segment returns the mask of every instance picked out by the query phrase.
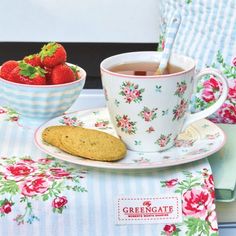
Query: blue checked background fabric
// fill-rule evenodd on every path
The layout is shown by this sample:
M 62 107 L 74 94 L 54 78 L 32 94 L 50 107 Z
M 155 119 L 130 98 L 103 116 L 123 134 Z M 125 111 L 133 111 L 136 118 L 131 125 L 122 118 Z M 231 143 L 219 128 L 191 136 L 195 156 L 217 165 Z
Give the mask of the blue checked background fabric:
M 194 58 L 197 63 L 197 70 L 207 67 L 213 67 L 221 70 L 222 73 L 228 78 L 229 88 L 228 98 L 219 110 L 209 118 L 214 122 L 219 123 L 225 123 L 236 124 L 236 36 L 236 0 L 230 0 L 161 0 L 160 8 L 161 16 L 161 31 L 158 50 L 162 51 L 165 46 L 165 40 L 166 28 L 169 20 L 178 10 L 181 15 L 182 20 L 172 50 L 173 52 L 183 54 Z M 201 110 L 211 105 L 217 100 L 221 90 L 220 84 L 214 76 L 205 76 L 198 82 L 197 92 L 193 97 L 191 103 L 191 108 L 193 112 Z
M 174 43 L 175 38 L 178 31 L 179 26 L 181 21 L 181 15 L 178 13 L 180 12 L 175 12 L 175 13 L 168 24 L 168 30 L 166 33 L 165 45 L 164 50 L 161 57 L 160 64 L 158 70 L 158 71 L 161 75 L 164 71 L 168 63 L 169 58 L 171 53 L 172 47 Z

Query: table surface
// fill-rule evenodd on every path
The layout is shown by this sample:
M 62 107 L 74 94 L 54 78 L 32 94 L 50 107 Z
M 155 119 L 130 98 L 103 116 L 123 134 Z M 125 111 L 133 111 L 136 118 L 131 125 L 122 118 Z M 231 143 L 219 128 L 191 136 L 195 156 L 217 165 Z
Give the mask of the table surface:
M 73 166 L 70 168 L 70 172 L 75 174 L 79 184 L 74 183 L 74 185 L 67 185 L 67 190 L 71 190 L 80 192 L 81 193 L 86 192 L 86 187 L 90 187 L 91 188 L 96 189 L 96 191 L 107 191 L 107 189 L 104 189 L 105 187 L 101 185 L 101 181 L 96 179 L 97 178 L 103 178 L 103 181 L 107 182 L 110 187 L 111 188 L 115 191 L 117 191 L 118 190 L 116 188 L 120 188 L 119 185 L 115 186 L 111 182 L 108 178 L 109 174 L 110 173 L 108 173 L 104 175 L 99 175 L 99 171 L 93 171 L 88 174 L 92 174 L 96 180 L 95 182 L 98 183 L 98 186 L 94 186 L 95 183 L 89 182 L 87 182 L 88 186 L 83 186 L 83 183 L 87 183 L 85 182 L 87 181 L 83 182 L 83 177 L 84 179 L 86 175 L 86 171 L 82 168 L 78 168 L 76 172 L 72 172 L 74 171 Z M 217 214 L 219 225 L 220 231 L 220 235 L 232 235 L 236 233 L 236 224 L 232 223 L 236 220 L 236 214 L 234 210 L 235 208 L 236 210 L 236 205 L 233 201 L 233 203 L 217 203 Z M 83 90 L 82 94 L 78 100 L 71 109 L 72 111 L 76 109 L 76 110 L 80 110 L 93 108 L 104 107 L 105 105 L 105 101 L 102 90 Z M 150 176 L 148 175 L 141 175 L 140 180 L 141 181 L 150 181 L 151 185 L 153 185 L 154 184 L 153 179 L 154 176 L 160 178 L 161 175 L 163 179 L 164 178 L 170 178 L 171 176 L 171 172 L 166 171 L 160 172 L 162 174 L 156 175 L 153 172 Z M 123 226 L 123 230 L 121 227 L 117 232 L 122 233 L 131 233 L 130 235 L 136 232 L 136 236 L 138 232 L 143 232 L 143 233 L 147 232 L 151 232 L 152 228 L 150 226 L 149 231 L 141 227 L 139 227 L 127 228 L 128 232 Z M 66 196 L 61 196 L 55 199 L 58 201 L 54 201 L 52 206 L 55 211 L 54 213 L 63 213 L 58 211 L 62 210 L 66 212 L 66 209 L 62 208 L 56 208 L 55 206 L 62 204 L 66 204 Z M 85 226 L 85 230 L 87 227 L 87 231 L 92 224 L 96 226 L 100 225 L 104 225 L 103 222 L 104 224 L 102 217 L 103 213 L 99 212 L 99 214 L 101 213 L 101 218 L 100 216 L 99 222 L 80 222 L 81 224 Z M 194 167 L 195 165 L 201 168 L 203 168 L 206 162 L 207 161 L 203 160 L 198 163 L 194 164 L 194 163 L 186 165 L 185 168 L 195 171 Z M 25 184 L 25 186 L 21 187 L 21 191 L 25 191 L 24 194 L 30 196 L 33 187 L 30 185 Z M 56 166 L 52 166 L 50 170 L 53 174 L 59 178 L 59 175 L 61 178 L 61 175 L 66 174 L 65 172 L 61 173 L 63 172 L 58 173 L 58 169 L 57 170 Z M 137 188 L 138 184 L 136 187 L 127 187 L 130 185 L 126 184 L 128 185 L 123 189 L 119 189 L 118 191 L 123 192 L 121 191 L 127 190 L 128 193 L 131 190 L 126 188 L 134 188 L 133 189 L 133 191 L 137 193 L 141 193 L 140 192 Z M 29 201 L 26 205 L 26 209 L 25 214 L 29 214 L 32 209 L 31 203 Z M 11 140 L 6 130 L 5 134 L 7 141 L 9 145 L 14 145 L 14 140 Z M 62 227 L 63 221 L 62 223 L 59 217 L 58 217 L 56 221 L 62 228 L 62 231 L 64 228 L 64 234 L 65 236 L 67 232 L 65 230 L 66 227 Z M 101 211 L 103 207 L 105 209 L 103 210 L 109 209 L 103 202 L 99 208 L 95 209 Z M 133 183 L 132 174 L 127 176 L 130 178 L 127 178 L 129 184 Z M 41 184 L 41 189 L 37 191 L 42 192 L 46 189 L 46 186 L 42 185 Z M 152 187 L 150 186 L 144 188 L 147 192 L 151 192 Z M 81 203 L 77 203 L 76 198 L 72 196 L 72 201 L 74 201 L 75 206 Z M 117 185 L 121 179 L 114 175 L 113 176 L 117 182 L 116 181 Z M 96 234 L 99 235 L 105 235 L 101 233 L 104 232 L 109 232 L 105 230 L 107 229 L 101 229 L 102 232 Z M 112 217 L 111 213 L 106 212 L 108 213 L 105 213 L 105 217 Z M 55 232 L 60 235 L 61 232 L 60 232 L 59 228 L 55 228 Z M 70 211 L 67 212 L 71 212 L 76 214 L 77 215 L 72 215 L 78 217 L 79 213 L 80 212 Z M 7 230 L 0 230 L 0 236 L 4 231 L 4 235 L 8 235 L 9 234 L 5 234 Z M 37 151 L 32 148 L 30 150 L 31 153 L 36 153 L 39 151 Z M 19 139 L 19 135 L 22 135 L 22 139 L 23 138 L 25 134 L 22 133 L 20 134 L 16 132 L 16 133 L 17 134 Z M 54 162 L 58 164 L 58 168 L 64 166 L 58 162 Z M 109 202 L 110 199 L 106 198 L 108 199 L 100 199 L 101 201 L 105 201 Z M 44 200 L 48 200 L 46 198 L 51 197 L 49 192 L 49 195 L 43 195 L 46 196 Z M 30 164 L 30 168 L 34 168 L 34 165 L 31 165 L 32 161 L 28 163 Z M 20 202 L 24 201 L 28 198 L 22 198 L 21 197 Z M 90 219 L 95 219 L 93 215 L 92 215 L 87 218 Z M 60 188 L 62 187 L 58 185 L 58 189 L 57 190 L 59 194 L 60 192 Z M 33 214 L 30 220 L 38 220 L 37 219 L 36 215 L 34 219 L 32 218 Z M 53 222 L 47 222 L 49 223 L 44 222 L 46 226 Z M 7 219 L 5 219 L 1 222 L 6 222 L 6 224 L 8 223 Z M 40 159 L 38 159 L 36 164 L 40 164 Z M 83 200 L 85 204 L 88 204 L 87 200 Z M 36 203 L 36 208 L 40 207 L 40 205 Z M 56 192 L 50 194 L 57 196 Z M 93 199 L 95 200 L 93 201 L 98 203 L 98 199 Z M 76 236 L 76 234 L 77 233 L 72 230 L 69 232 L 73 232 Z M 30 233 L 35 233 L 36 228 Z M 97 205 L 93 204 L 92 203 L 93 206 L 98 207 Z M 16 216 L 15 221 L 19 220 Z M 5 151 L 3 147 L 2 154 Z M 44 167 L 39 165 L 41 169 L 42 168 Z M 27 140 L 27 135 L 25 136 L 26 140 Z M 49 166 L 50 164 L 50 159 L 48 164 Z M 19 180 L 14 179 L 14 181 L 18 181 Z M 16 158 L 17 160 L 17 157 L 13 157 L 13 159 Z M 11 127 L 11 133 L 13 132 Z M 182 167 L 179 167 L 180 171 Z M 54 184 L 57 184 L 56 180 Z M 68 218 L 71 217 L 68 214 Z M 51 218 L 47 217 L 47 220 Z M 78 199 L 78 201 L 83 199 L 81 198 L 82 199 Z M 20 232 L 19 230 L 19 235 L 21 235 Z M 135 176 L 135 179 L 138 179 L 138 177 L 136 178 Z M 4 134 L 2 134 L 3 138 Z M 3 157 L 3 161 L 4 163 L 4 159 Z M 173 178 L 173 174 L 172 172 L 172 176 Z M 84 208 L 80 210 L 84 210 Z M 89 215 L 91 214 L 93 213 L 89 213 Z M 100 226 L 98 227 L 100 230 Z M 45 160 L 45 157 L 44 159 L 41 160 Z M 109 228 L 108 224 L 107 227 Z M 95 231 L 94 234 L 96 235 Z M 24 146 L 27 147 L 27 145 Z M 29 158 L 28 161 L 30 161 Z M 7 163 L 7 158 L 6 161 Z M 19 210 L 20 212 L 20 207 Z M 81 214 L 83 213 L 82 211 Z M 64 213 L 67 214 L 69 213 Z M 72 221 L 67 221 L 70 222 Z

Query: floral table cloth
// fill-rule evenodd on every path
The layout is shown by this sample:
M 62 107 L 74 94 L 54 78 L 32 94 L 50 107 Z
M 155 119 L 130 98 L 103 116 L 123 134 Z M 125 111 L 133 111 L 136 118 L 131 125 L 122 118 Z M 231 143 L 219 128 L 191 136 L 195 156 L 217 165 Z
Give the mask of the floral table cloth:
M 21 124 L 21 118 L 17 112 L 6 106 L 0 106 L 0 113 L 0 235 L 64 235 L 68 236 L 77 235 L 110 235 L 189 235 L 218 235 L 217 219 L 215 209 L 214 184 L 210 167 L 207 159 L 167 169 L 156 169 L 137 171 L 115 171 L 84 167 L 61 161 L 43 153 L 34 146 L 33 138 L 35 129 Z M 174 193 L 181 194 L 182 204 L 182 221 L 178 223 L 136 224 L 124 224 L 120 225 L 116 223 L 115 200 L 120 195 L 147 196 L 170 195 Z

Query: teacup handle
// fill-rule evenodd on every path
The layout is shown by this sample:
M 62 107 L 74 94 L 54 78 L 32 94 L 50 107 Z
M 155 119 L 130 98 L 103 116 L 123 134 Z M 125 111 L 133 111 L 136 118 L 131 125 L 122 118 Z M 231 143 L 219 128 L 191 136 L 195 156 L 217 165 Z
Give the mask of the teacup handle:
M 215 112 L 222 106 L 226 99 L 228 94 L 228 84 L 227 80 L 224 76 L 220 71 L 213 68 L 206 68 L 201 71 L 196 75 L 195 80 L 194 89 L 196 89 L 197 82 L 202 76 L 209 75 L 213 75 L 218 79 L 219 79 L 222 84 L 222 91 L 220 96 L 216 102 L 214 104 L 207 108 L 201 111 L 191 114 L 192 113 L 187 113 L 182 130 L 184 130 L 187 126 L 196 121 L 207 117 L 214 113 Z

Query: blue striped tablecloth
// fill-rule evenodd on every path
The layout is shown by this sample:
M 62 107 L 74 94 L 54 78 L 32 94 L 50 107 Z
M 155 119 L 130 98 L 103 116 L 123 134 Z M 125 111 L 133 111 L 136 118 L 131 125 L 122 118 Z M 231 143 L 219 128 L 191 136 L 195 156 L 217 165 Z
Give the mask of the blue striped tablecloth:
M 60 161 L 39 151 L 35 146 L 33 140 L 34 128 L 29 129 L 21 126 L 19 115 L 7 107 L 0 107 L 0 236 L 11 235 L 26 236 L 30 235 L 39 236 L 55 235 L 76 236 L 81 235 L 106 236 L 120 235 L 124 236 L 139 235 L 218 235 L 218 229 L 215 210 L 213 181 L 210 167 L 207 159 L 167 169 L 155 169 L 147 171 L 114 171 L 88 168 Z M 167 196 L 177 192 L 182 195 L 183 220 L 179 223 L 139 224 L 126 224 L 120 225 L 116 224 L 116 213 L 115 208 L 117 196 Z

